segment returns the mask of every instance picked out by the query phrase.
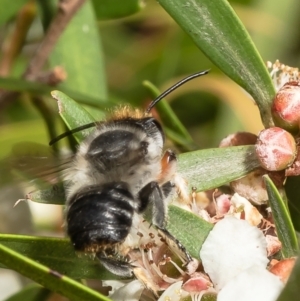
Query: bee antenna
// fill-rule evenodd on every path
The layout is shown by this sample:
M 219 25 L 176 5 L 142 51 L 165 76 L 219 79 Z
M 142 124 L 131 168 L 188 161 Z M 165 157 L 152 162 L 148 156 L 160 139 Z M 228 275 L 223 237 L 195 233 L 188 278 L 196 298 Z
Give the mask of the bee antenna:
M 176 89 L 187 82 L 197 77 L 207 74 L 210 70 L 204 70 L 206 71 L 201 71 L 194 74 L 190 75 L 183 79 L 178 82 L 169 88 L 155 99 L 151 102 L 146 111 L 146 113 L 149 113 L 156 104 L 162 99 Z
M 68 136 L 80 131 L 96 126 L 96 122 L 92 122 L 94 123 L 89 123 L 78 127 L 71 130 L 65 132 L 61 134 L 55 138 L 50 141 L 49 144 L 51 146 L 60 140 Z

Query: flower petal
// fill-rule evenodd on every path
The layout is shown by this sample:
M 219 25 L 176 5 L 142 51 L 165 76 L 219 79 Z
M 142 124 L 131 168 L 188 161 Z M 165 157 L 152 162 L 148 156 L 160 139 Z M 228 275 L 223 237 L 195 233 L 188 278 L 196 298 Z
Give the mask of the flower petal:
M 234 278 L 229 282 L 224 287 L 218 294 L 217 301 L 230 301 L 234 300 L 245 301 L 275 301 L 280 293 L 284 285 L 279 279 L 279 278 L 268 271 L 265 268 L 257 266 L 253 266 L 248 269 L 244 271 Z
M 233 206 L 233 210 L 237 210 L 238 212 L 238 209 L 242 208 L 245 214 L 245 219 L 250 225 L 257 226 L 261 221 L 263 217 L 262 216 L 259 212 L 256 207 L 251 204 L 247 199 L 241 196 L 237 193 L 236 193 L 232 196 L 231 201 Z
M 143 284 L 138 280 L 133 280 L 128 283 L 115 291 L 109 298 L 115 301 L 139 301 L 142 293 L 145 288 Z
M 208 236 L 202 247 L 200 254 L 205 271 L 210 277 L 216 289 L 219 290 L 223 288 L 226 283 L 243 271 L 254 265 L 256 265 L 265 268 L 268 262 L 265 237 L 261 231 L 244 220 L 237 219 L 231 216 L 227 216 L 222 220 L 218 222 Z
M 166 290 L 164 292 L 160 297 L 158 300 L 159 301 L 179 301 L 180 299 L 185 297 L 189 294 L 181 289 L 183 282 L 184 281 L 179 281 L 173 284 Z

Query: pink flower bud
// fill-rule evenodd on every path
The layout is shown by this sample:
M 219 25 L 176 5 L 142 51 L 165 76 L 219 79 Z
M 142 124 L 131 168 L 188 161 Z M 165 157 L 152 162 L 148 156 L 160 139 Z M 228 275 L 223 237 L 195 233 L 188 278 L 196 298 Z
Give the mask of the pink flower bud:
M 295 159 L 297 150 L 296 143 L 292 135 L 288 132 L 278 127 L 272 127 L 267 129 L 263 130 L 259 133 L 257 143 L 255 144 L 256 154 L 263 168 L 270 171 L 277 171 L 285 169 L 291 165 Z
M 296 81 L 292 81 L 285 84 L 277 93 L 273 101 L 272 108 L 271 107 L 274 124 L 283 128 L 288 131 L 296 133 L 299 131 L 300 111 L 300 82 Z

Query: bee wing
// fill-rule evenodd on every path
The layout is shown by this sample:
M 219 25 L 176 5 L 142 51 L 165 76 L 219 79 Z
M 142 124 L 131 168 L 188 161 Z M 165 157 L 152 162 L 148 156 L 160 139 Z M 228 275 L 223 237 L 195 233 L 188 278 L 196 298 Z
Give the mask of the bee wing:
M 50 147 L 32 142 L 23 142 L 15 145 L 12 149 L 10 156 L 5 159 L 2 165 L 4 169 L 4 172 L 10 180 L 14 180 L 22 178 L 28 180 L 31 184 L 36 184 L 40 187 L 44 184 L 55 184 L 61 182 L 60 176 L 64 170 L 68 168 L 73 156 L 69 156 L 59 157 L 51 151 Z

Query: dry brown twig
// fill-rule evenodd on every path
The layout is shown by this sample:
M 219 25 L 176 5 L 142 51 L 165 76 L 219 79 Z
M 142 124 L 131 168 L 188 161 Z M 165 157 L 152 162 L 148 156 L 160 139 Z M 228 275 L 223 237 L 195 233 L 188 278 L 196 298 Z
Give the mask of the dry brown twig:
M 72 18 L 80 8 L 84 4 L 86 0 L 60 0 L 58 6 L 57 14 L 53 19 L 45 35 L 45 36 L 28 65 L 23 75 L 24 79 L 32 81 L 38 80 L 41 76 L 40 74 L 50 54 L 62 33 Z M 0 93 L 0 106 L 2 106 L 16 98 L 19 93 L 12 91 L 6 91 L 2 90 Z
M 34 80 L 45 64 L 49 56 L 60 36 L 72 18 L 78 10 L 84 3 L 87 0 L 60 0 L 59 2 L 57 14 L 51 23 L 45 36 L 42 42 L 38 48 L 34 56 L 30 62 L 24 74 L 24 78 L 30 80 Z

